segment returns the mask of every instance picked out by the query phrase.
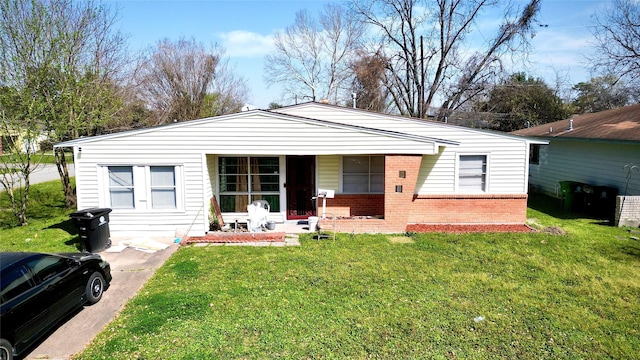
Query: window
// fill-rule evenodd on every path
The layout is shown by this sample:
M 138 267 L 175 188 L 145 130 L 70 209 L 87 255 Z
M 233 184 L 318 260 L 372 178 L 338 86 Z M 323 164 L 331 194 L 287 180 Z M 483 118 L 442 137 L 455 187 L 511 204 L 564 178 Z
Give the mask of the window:
M 486 179 L 487 159 L 487 155 L 460 155 L 459 159 L 458 182 L 458 190 L 462 192 L 486 192 Z
M 530 146 L 529 161 L 530 164 L 537 165 L 539 164 L 540 156 L 540 145 L 536 144 L 531 144 Z
M 44 256 L 28 262 L 28 265 L 32 270 L 39 280 L 43 282 L 59 275 L 70 269 L 69 265 L 65 259 L 51 256 Z
M 134 208 L 134 196 L 133 173 L 133 167 L 129 166 L 114 166 L 108 167 L 109 181 L 110 206 L 113 208 L 127 208 L 131 209 Z
M 178 209 L 180 205 L 180 191 L 179 185 L 180 166 L 107 166 L 108 180 L 108 206 L 115 209 L 133 209 L 137 210 L 166 209 Z
M 7 302 L 26 291 L 32 288 L 35 285 L 28 270 L 23 265 L 8 272 L 2 274 L 2 280 L 0 283 L 0 298 L 2 302 Z
M 176 194 L 175 169 L 171 166 L 153 166 L 149 168 L 151 183 L 150 181 L 152 209 L 174 209 L 177 207 Z
M 344 193 L 384 193 L 384 156 L 343 156 L 343 166 L 342 189 Z
M 280 174 L 279 176 L 280 163 L 278 157 L 220 157 L 218 170 L 219 178 L 220 208 L 222 212 L 246 212 L 248 203 L 257 200 L 265 200 L 269 202 L 271 211 L 274 212 L 280 211 Z

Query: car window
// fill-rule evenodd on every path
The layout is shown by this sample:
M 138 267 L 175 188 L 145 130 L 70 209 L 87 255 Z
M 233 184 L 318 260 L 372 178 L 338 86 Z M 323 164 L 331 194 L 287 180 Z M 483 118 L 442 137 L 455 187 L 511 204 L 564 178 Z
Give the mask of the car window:
M 0 281 L 0 298 L 3 303 L 12 299 L 33 287 L 34 283 L 29 272 L 23 265 L 17 268 L 2 274 Z
M 33 260 L 28 263 L 28 265 L 36 276 L 38 278 L 42 281 L 45 281 L 62 273 L 69 269 L 68 263 L 66 259 L 50 256 L 44 256 Z

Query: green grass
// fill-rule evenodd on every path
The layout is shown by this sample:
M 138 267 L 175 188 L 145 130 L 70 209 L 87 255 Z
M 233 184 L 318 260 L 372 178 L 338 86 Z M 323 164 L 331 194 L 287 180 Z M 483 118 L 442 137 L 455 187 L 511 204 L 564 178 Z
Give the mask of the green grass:
M 400 358 L 526 358 L 570 359 L 581 358 L 635 358 L 640 350 L 640 241 L 630 239 L 628 230 L 603 226 L 590 219 L 564 219 L 530 208 L 529 216 L 542 226 L 560 226 L 568 232 L 566 236 L 543 234 L 411 234 L 413 243 L 395 243 L 386 235 L 339 235 L 336 241 L 304 238 L 300 247 L 286 248 L 222 247 L 184 247 L 174 254 L 124 310 L 77 359 L 214 359 L 327 358 L 331 359 Z
M 8 198 L 5 192 L 0 192 L 0 251 L 29 251 L 52 252 L 77 251 L 79 246 L 76 230 L 68 215 L 74 210 L 65 210 L 65 201 L 60 180 L 30 185 L 30 198 L 27 211 L 28 225 L 24 226 L 19 226 L 11 210 Z
M 338 234 L 337 241 L 302 238 L 302 246 L 282 248 L 228 247 L 184 247 L 178 250 L 87 349 L 73 359 L 241 359 L 302 358 L 349 359 L 388 358 L 484 359 L 488 358 L 561 359 L 637 358 L 640 348 L 640 241 L 632 239 L 629 230 L 603 226 L 597 221 L 561 211 L 556 200 L 533 197 L 528 214 L 531 223 L 539 227 L 558 226 L 568 233 L 564 237 L 543 233 L 517 234 L 410 234 L 410 239 L 384 235 L 360 235 Z M 12 227 L 6 210 L 0 211 L 0 251 L 19 250 L 48 251 L 77 251 L 77 236 L 68 216 L 59 182 L 33 185 L 29 226 Z M 0 207 L 6 209 L 6 199 L 0 193 Z

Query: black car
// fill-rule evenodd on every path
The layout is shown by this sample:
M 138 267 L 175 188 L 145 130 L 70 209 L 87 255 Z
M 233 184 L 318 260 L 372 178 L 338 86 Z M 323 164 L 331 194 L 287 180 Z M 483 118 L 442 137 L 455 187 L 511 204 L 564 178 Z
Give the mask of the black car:
M 20 252 L 6 252 L 0 254 L 0 360 L 10 359 L 18 355 L 46 334 L 68 315 L 86 304 L 93 304 L 99 301 L 112 280 L 110 266 L 99 254 L 81 253 L 47 254 Z

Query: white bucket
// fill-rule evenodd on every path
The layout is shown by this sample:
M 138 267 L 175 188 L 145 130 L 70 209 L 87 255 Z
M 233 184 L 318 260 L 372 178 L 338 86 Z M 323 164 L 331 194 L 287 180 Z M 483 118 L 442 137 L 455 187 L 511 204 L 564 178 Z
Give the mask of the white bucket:
M 318 220 L 319 218 L 316 216 L 310 216 L 308 217 L 309 231 L 315 231 L 317 230 Z

